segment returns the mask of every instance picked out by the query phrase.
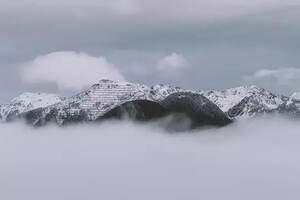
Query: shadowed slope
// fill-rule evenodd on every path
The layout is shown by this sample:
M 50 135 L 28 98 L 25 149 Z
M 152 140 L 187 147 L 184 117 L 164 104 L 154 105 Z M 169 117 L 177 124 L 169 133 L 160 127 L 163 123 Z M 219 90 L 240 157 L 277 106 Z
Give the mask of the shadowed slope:
M 217 106 L 201 94 L 197 94 L 188 92 L 180 92 L 169 95 L 165 100 L 164 99 L 161 103 L 164 107 L 174 113 L 183 113 L 187 115 L 191 119 L 192 123 L 192 128 L 203 125 L 211 125 L 222 126 L 227 124 L 232 121 L 226 116 L 224 112 L 220 110 Z
M 128 118 L 136 120 L 144 121 L 153 119 L 165 116 L 169 113 L 169 111 L 158 103 L 153 101 L 143 100 L 136 100 L 134 101 L 130 101 L 120 105 L 116 107 L 109 111 L 99 118 L 100 119 L 106 119 L 115 118 L 119 119 L 128 117 Z

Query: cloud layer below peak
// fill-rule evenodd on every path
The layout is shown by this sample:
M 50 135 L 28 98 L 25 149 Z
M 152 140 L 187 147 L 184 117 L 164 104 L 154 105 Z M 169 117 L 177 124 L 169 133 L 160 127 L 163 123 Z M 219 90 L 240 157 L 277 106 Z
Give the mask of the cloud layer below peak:
M 45 200 L 88 199 L 102 199 L 117 200 L 121 199 L 142 200 L 160 200 L 187 199 L 191 200 L 208 199 L 226 199 L 237 200 L 270 199 L 274 200 L 291 199 L 298 199 L 300 179 L 299 169 L 300 163 L 299 152 L 299 123 L 282 119 L 272 118 L 241 121 L 224 128 L 214 129 L 210 128 L 187 133 L 167 134 L 153 123 L 145 125 L 128 122 L 118 122 L 110 121 L 106 123 L 90 125 L 82 124 L 61 128 L 52 126 L 36 129 L 19 124 L 0 124 L 0 199 L 10 200 L 15 199 Z

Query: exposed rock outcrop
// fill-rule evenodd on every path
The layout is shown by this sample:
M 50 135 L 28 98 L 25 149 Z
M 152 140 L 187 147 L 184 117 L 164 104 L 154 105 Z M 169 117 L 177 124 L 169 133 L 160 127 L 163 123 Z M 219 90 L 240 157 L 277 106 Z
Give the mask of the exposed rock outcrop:
M 204 125 L 208 125 L 221 126 L 225 125 L 231 122 L 231 121 L 220 108 L 205 97 L 203 95 L 189 92 L 180 92 L 178 93 L 174 93 L 170 95 L 165 99 L 161 103 L 162 105 L 173 113 L 183 113 L 191 119 L 192 125 L 191 123 L 192 128 Z

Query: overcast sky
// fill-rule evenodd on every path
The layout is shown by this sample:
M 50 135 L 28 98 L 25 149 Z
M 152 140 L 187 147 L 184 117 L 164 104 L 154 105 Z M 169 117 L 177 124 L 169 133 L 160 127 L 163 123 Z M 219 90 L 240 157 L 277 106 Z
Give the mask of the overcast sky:
M 0 103 L 4 103 L 13 97 L 25 91 L 55 92 L 65 95 L 78 91 L 92 80 L 107 78 L 117 79 L 148 84 L 168 83 L 186 88 L 203 89 L 223 89 L 243 85 L 255 84 L 275 92 L 288 94 L 295 90 L 299 91 L 300 77 L 300 0 L 294 0 L 225 0 L 221 2 L 217 0 L 151 0 L 87 0 L 83 1 L 67 0 L 0 0 Z

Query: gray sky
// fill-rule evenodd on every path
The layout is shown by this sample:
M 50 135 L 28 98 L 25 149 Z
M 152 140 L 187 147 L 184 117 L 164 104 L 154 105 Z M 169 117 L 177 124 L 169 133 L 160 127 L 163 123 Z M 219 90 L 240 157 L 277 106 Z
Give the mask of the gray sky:
M 300 91 L 299 85 L 300 81 L 300 39 L 300 2 L 295 0 L 280 1 L 276 0 L 256 0 L 252 1 L 232 0 L 225 0 L 221 2 L 214 0 L 180 0 L 176 1 L 166 0 L 161 1 L 131 0 L 89 0 L 85 1 L 57 0 L 48 1 L 28 0 L 0 0 L 0 103 L 4 103 L 13 97 L 25 91 L 53 92 L 63 94 L 70 94 L 77 91 L 58 86 L 57 81 L 36 73 L 32 81 L 24 81 L 23 72 L 33 66 L 42 69 L 48 68 L 47 75 L 53 71 L 50 63 L 54 63 L 47 55 L 56 52 L 67 51 L 77 53 L 83 52 L 88 57 L 85 70 L 80 73 L 89 77 L 93 68 L 89 68 L 88 63 L 93 62 L 93 58 L 102 58 L 106 59 L 105 69 L 112 67 L 128 81 L 144 83 L 149 85 L 159 83 L 169 83 L 187 88 L 202 89 L 223 89 L 242 85 L 255 84 L 275 92 L 288 94 L 296 90 Z M 70 73 L 62 65 L 61 78 L 68 79 Z M 37 56 L 42 56 L 39 63 L 47 63 L 35 66 Z M 99 79 L 104 75 L 112 71 L 99 72 Z M 69 80 L 76 81 L 76 76 Z M 279 75 L 284 75 L 284 81 Z

